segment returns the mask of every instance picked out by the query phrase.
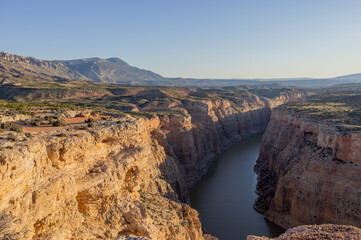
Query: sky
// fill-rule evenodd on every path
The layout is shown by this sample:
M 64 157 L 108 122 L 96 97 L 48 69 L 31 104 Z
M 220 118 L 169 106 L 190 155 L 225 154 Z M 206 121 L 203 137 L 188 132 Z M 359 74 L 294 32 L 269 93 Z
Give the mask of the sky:
M 361 1 L 357 0 L 225 0 L 183 0 L 179 1 L 163 0 L 31 0 L 0 0 L 0 51 L 50 60 L 73 59 L 93 57 L 118 57 L 134 66 L 150 70 L 167 77 L 220 78 L 259 78 L 330 77 L 361 72 Z

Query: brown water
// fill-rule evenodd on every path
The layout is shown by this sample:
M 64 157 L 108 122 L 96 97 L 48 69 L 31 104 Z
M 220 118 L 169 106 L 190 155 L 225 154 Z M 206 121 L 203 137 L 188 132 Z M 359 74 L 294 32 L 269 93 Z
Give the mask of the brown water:
M 190 192 L 191 206 L 198 210 L 205 232 L 209 233 L 217 237 L 221 240 L 237 240 L 246 239 L 246 235 L 254 235 L 272 237 L 278 236 L 285 231 L 284 229 L 264 219 L 264 216 L 253 209 L 253 204 L 258 195 L 255 192 L 257 177 L 253 169 L 257 159 L 259 152 L 262 135 L 257 135 L 236 143 L 218 157 L 207 173 Z

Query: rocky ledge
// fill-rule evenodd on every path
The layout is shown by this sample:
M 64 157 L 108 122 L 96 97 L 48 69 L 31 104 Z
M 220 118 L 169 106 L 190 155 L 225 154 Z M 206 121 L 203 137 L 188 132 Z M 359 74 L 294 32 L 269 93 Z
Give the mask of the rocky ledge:
M 361 229 L 354 227 L 350 226 L 338 225 L 327 224 L 323 225 L 311 225 L 301 226 L 294 228 L 288 229 L 285 233 L 280 236 L 276 238 L 271 239 L 266 237 L 248 236 L 246 240 L 317 240 L 331 240 L 329 239 L 336 240 L 357 240 L 361 239 Z
M 258 175 L 257 193 L 260 195 L 254 206 L 258 211 L 263 212 L 268 219 L 285 228 L 308 224 L 320 224 L 329 223 L 350 225 L 361 227 L 361 176 L 361 134 L 357 131 L 343 131 L 331 124 L 316 120 L 304 114 L 281 108 L 273 111 L 267 130 L 262 139 L 261 150 L 255 169 Z
M 114 119 L 113 123 L 86 130 L 69 129 L 60 131 L 39 133 L 31 140 L 15 143 L 11 148 L 0 151 L 0 175 L 1 179 L 0 192 L 0 239 L 113 239 L 121 236 L 134 235 L 156 239 L 212 239 L 207 235 L 203 234 L 197 212 L 186 204 L 179 202 L 177 194 L 165 179 L 171 177 L 180 184 L 184 181 L 176 160 L 166 155 L 163 149 L 151 136 L 143 120 L 129 117 Z

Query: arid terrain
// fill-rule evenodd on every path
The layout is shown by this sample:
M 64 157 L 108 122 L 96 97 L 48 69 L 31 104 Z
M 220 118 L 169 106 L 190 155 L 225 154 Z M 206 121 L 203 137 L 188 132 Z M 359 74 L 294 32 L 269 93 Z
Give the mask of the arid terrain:
M 356 94 L 330 94 L 310 97 L 307 102 L 290 103 L 278 108 L 272 112 L 271 120 L 262 141 L 261 151 L 255 169 L 258 175 L 257 191 L 260 196 L 255 205 L 256 209 L 264 213 L 267 218 L 286 228 L 307 224 L 314 224 L 331 223 L 349 225 L 360 227 L 360 203 L 359 198 L 360 194 L 361 128 L 361 94 Z
M 120 85 L 90 81 L 77 74 L 69 72 L 68 63 L 62 63 L 64 68 L 40 60 L 9 56 L 0 60 L 0 177 L 0 239 L 125 239 L 133 236 L 139 239 L 217 239 L 203 231 L 197 211 L 189 206 L 188 191 L 207 171 L 214 158 L 234 143 L 251 135 L 267 130 L 263 138 L 261 152 L 255 168 L 259 176 L 257 190 L 260 197 L 255 204 L 256 209 L 265 213 L 266 218 L 286 228 L 302 225 L 330 223 L 360 227 L 360 168 L 361 145 L 360 132 L 360 85 L 345 85 L 321 89 L 300 89 L 271 84 L 252 86 L 220 87 L 171 87 Z M 344 237 L 334 239 L 357 239 L 360 230 L 356 228 L 331 225 L 324 227 L 305 227 L 311 237 L 336 232 Z M 303 228 L 286 231 L 285 239 L 301 239 Z

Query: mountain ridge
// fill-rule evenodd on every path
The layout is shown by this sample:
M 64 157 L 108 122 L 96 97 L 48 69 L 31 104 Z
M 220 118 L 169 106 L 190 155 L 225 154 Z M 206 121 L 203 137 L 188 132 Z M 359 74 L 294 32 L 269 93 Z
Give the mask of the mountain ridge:
M 361 73 L 352 74 L 330 78 L 276 78 L 266 79 L 262 78 L 256 79 L 202 79 L 174 77 L 172 78 L 166 77 L 148 70 L 132 66 L 123 60 L 117 57 L 112 57 L 104 59 L 97 57 L 69 60 L 43 60 L 32 57 L 26 57 L 14 54 L 0 52 L 0 67 L 4 65 L 17 67 L 17 71 L 28 71 L 40 73 L 52 76 L 62 77 L 72 79 L 93 81 L 107 83 L 142 85 L 148 85 L 153 86 L 157 85 L 172 86 L 214 87 L 245 85 L 251 85 L 280 84 L 290 87 L 302 87 L 306 88 L 325 87 L 337 84 L 354 83 L 361 83 Z

